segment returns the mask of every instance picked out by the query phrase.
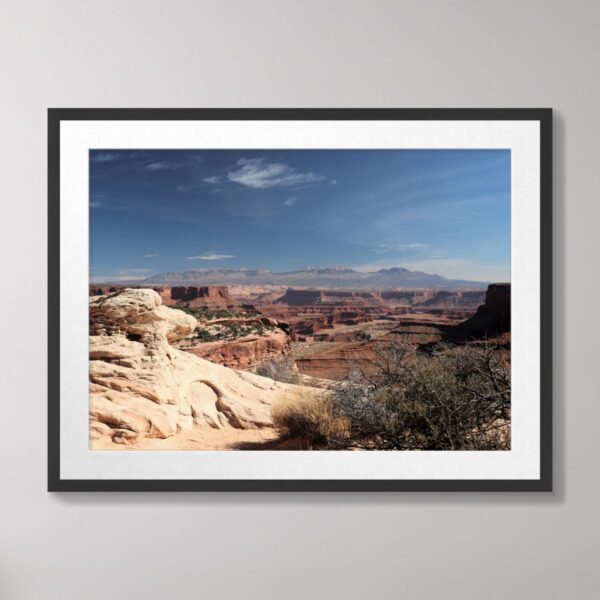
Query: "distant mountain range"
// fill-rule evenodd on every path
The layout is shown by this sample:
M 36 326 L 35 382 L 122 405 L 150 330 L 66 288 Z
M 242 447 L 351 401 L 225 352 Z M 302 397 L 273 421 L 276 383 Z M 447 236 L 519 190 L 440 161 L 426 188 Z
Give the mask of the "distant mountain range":
M 440 289 L 469 288 L 484 289 L 488 282 L 483 282 L 451 279 L 438 275 L 396 267 L 369 272 L 364 272 L 344 267 L 331 267 L 319 268 L 307 267 L 301 270 L 277 273 L 262 269 L 195 269 L 182 272 L 168 272 L 155 275 L 134 283 L 141 284 L 188 285 L 284 285 L 294 287 L 343 288 L 392 289 L 396 288 L 409 289 Z

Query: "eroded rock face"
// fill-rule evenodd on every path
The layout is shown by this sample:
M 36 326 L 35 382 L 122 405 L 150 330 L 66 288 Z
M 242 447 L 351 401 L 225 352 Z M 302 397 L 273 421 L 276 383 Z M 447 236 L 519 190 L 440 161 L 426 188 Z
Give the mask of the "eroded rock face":
M 511 283 L 495 283 L 488 286 L 484 302 L 473 316 L 460 325 L 453 334 L 454 339 L 477 339 L 494 337 L 510 331 L 511 313 Z
M 94 296 L 107 295 L 127 289 L 151 289 L 157 292 L 160 296 L 164 305 L 171 306 L 188 306 L 201 308 L 218 309 L 225 309 L 236 304 L 231 297 L 227 286 L 177 286 L 173 287 L 153 286 L 129 286 L 125 285 L 99 286 L 90 285 L 89 290 L 89 295 Z
M 221 341 L 204 343 L 192 348 L 187 348 L 186 351 L 198 356 L 227 367 L 239 369 L 250 369 L 258 365 L 265 360 L 276 359 L 289 354 L 291 338 L 283 331 L 279 329 L 274 331 L 268 332 L 261 336 L 252 335 L 231 341 Z
M 361 307 L 365 306 L 404 306 L 449 308 L 462 306 L 475 308 L 484 302 L 485 291 L 481 290 L 455 291 L 444 290 L 372 291 L 330 290 L 300 290 L 289 288 L 284 295 L 277 299 L 275 303 L 290 306 L 328 305 Z
M 106 296 L 90 298 L 90 426 L 91 448 L 99 437 L 110 436 L 114 443 L 133 444 L 140 436 L 166 438 L 184 429 L 195 427 L 232 427 L 245 429 L 272 427 L 270 409 L 273 402 L 282 399 L 300 397 L 308 388 L 278 382 L 249 373 L 234 371 L 175 348 L 169 343 L 192 334 L 197 320 L 183 312 L 163 306 L 159 294 L 150 289 L 125 289 Z
M 165 288 L 161 295 L 165 303 L 172 305 L 179 304 L 183 304 L 187 306 L 224 309 L 233 304 L 227 286 L 181 286 L 179 287 Z

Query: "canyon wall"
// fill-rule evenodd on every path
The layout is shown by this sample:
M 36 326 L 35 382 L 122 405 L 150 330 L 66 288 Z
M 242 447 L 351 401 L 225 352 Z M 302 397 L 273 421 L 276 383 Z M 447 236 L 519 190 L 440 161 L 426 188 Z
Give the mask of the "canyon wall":
M 186 348 L 187 352 L 215 363 L 231 368 L 248 370 L 255 367 L 266 360 L 277 359 L 288 354 L 290 347 L 290 337 L 282 330 L 268 331 L 263 335 L 251 335 L 237 340 L 227 341 L 206 342 L 194 347 Z
M 485 301 L 478 309 L 474 315 L 462 323 L 451 333 L 450 339 L 457 340 L 477 339 L 502 335 L 510 332 L 511 322 L 511 283 L 490 284 L 486 292 Z
M 185 306 L 214 309 L 226 309 L 236 304 L 230 296 L 229 291 L 227 286 L 181 286 L 169 287 L 155 286 L 151 287 L 147 286 L 120 286 L 116 285 L 106 286 L 100 286 L 90 285 L 89 290 L 89 296 L 96 296 L 105 295 L 118 292 L 127 289 L 151 289 L 159 294 L 164 305 L 173 306 Z
M 288 288 L 283 296 L 277 299 L 276 304 L 284 304 L 289 306 L 330 305 L 344 305 L 367 306 L 398 305 L 404 306 L 449 308 L 454 307 L 476 307 L 483 303 L 486 292 L 482 290 L 452 291 L 445 290 L 381 291 L 362 291 L 340 290 L 308 290 Z
M 171 304 L 182 304 L 193 307 L 219 308 L 226 309 L 233 304 L 227 286 L 202 286 L 198 287 L 192 286 L 177 286 L 179 287 L 165 288 L 161 296 L 166 303 Z

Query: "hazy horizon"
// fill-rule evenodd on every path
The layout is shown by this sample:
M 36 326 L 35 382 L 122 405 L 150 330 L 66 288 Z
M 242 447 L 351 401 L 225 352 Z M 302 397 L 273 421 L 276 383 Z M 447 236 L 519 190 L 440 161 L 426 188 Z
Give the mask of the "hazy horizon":
M 230 269 L 264 269 L 277 273 L 298 271 L 310 264 L 313 268 L 341 266 L 364 272 L 396 267 L 470 281 L 510 281 L 510 151 L 504 150 L 102 150 L 90 150 L 90 280 L 94 282 L 138 281 L 159 273 L 217 268 Z

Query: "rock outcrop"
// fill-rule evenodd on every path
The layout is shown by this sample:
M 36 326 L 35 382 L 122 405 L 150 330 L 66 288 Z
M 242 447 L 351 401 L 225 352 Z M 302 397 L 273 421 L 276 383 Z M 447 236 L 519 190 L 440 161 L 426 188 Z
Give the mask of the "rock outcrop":
M 290 306 L 295 306 L 319 304 L 323 301 L 323 291 L 319 290 L 296 290 L 289 288 L 284 295 L 276 301 L 277 303 L 286 304 Z
M 182 304 L 193 307 L 217 308 L 226 309 L 233 304 L 227 286 L 204 286 L 198 287 L 194 286 L 165 288 L 161 294 L 164 303 L 173 305 Z
M 185 306 L 214 309 L 226 309 L 236 304 L 230 296 L 228 286 L 199 286 L 153 287 L 145 285 L 138 286 L 134 285 L 127 286 L 127 285 L 100 286 L 90 285 L 89 290 L 89 295 L 94 296 L 105 295 L 129 289 L 151 289 L 157 292 L 160 296 L 164 305 L 171 306 Z
M 345 305 L 357 307 L 368 306 L 403 306 L 448 308 L 459 307 L 470 307 L 475 308 L 484 302 L 485 291 L 481 290 L 452 291 L 448 290 L 419 290 L 397 291 L 362 291 L 340 290 L 304 290 L 288 288 L 283 296 L 277 299 L 276 303 L 291 306 Z
M 269 331 L 262 335 L 251 335 L 230 341 L 207 342 L 191 348 L 186 348 L 186 351 L 200 357 L 231 368 L 248 370 L 267 360 L 280 358 L 289 353 L 291 338 L 281 328 L 273 331 Z
M 452 332 L 451 339 L 455 341 L 462 340 L 489 338 L 510 332 L 511 296 L 511 283 L 496 283 L 489 285 L 486 293 L 485 300 L 474 315 L 462 323 Z
M 190 335 L 196 326 L 196 319 L 182 312 L 164 306 L 158 293 L 149 289 L 122 289 L 110 295 L 90 298 L 90 435 L 92 449 L 96 439 L 108 436 L 117 444 L 134 444 L 139 437 L 166 438 L 184 429 L 196 427 L 253 429 L 272 426 L 270 407 L 276 400 L 300 398 L 310 388 L 281 383 L 249 373 L 234 371 L 175 348 L 169 343 Z
M 436 291 L 429 299 L 422 301 L 417 301 L 415 305 L 417 308 L 430 307 L 444 308 L 465 307 L 477 307 L 483 303 L 486 295 L 486 291 Z

